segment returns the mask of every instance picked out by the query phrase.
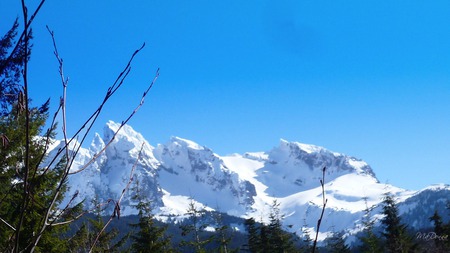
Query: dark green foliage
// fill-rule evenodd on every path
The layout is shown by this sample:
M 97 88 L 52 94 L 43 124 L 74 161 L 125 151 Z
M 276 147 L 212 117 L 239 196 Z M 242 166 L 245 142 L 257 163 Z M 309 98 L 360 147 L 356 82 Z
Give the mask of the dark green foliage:
M 442 220 L 442 219 L 437 210 L 436 209 L 434 213 L 429 219 L 433 224 L 434 228 L 432 232 L 418 234 L 417 239 L 421 239 L 423 241 L 428 242 L 428 249 L 432 249 L 436 252 L 450 252 L 450 248 L 449 235 L 448 231 L 446 231 L 446 227 Z
M 333 235 L 332 236 L 327 238 L 325 241 L 327 251 L 331 253 L 349 253 L 351 252 L 349 247 L 348 244 L 347 246 L 343 237 L 343 232 L 339 232 L 337 233 L 333 233 Z
M 202 208 L 198 208 L 192 199 L 186 214 L 188 217 L 180 227 L 182 231 L 181 234 L 183 238 L 180 246 L 190 248 L 195 252 L 200 253 L 206 252 L 207 245 L 213 241 L 213 235 L 203 239 L 202 235 L 205 229 L 208 225 L 205 221 L 206 210 Z
M 26 52 L 25 48 L 26 46 L 23 41 L 19 42 L 15 51 L 12 52 L 17 42 L 15 41 L 19 24 L 17 18 L 13 25 L 0 40 L 0 116 L 2 117 L 11 113 L 12 109 L 12 105 L 16 104 L 21 98 L 23 103 L 23 99 L 18 96 L 23 96 L 21 83 L 20 85 L 21 74 L 25 61 L 29 58 L 25 57 Z M 29 34 L 29 39 L 31 39 L 31 34 Z M 28 55 L 30 49 L 28 47 Z
M 371 220 L 371 212 L 372 208 L 368 207 L 367 204 L 367 199 L 364 199 L 366 204 L 366 206 L 365 213 L 363 217 L 362 224 L 364 227 L 364 231 L 363 229 L 362 234 L 359 238 L 361 242 L 361 244 L 359 248 L 359 251 L 365 253 L 379 253 L 383 252 L 383 250 L 381 246 L 380 238 L 375 234 L 374 228 L 375 220 Z
M 215 230 L 215 235 L 214 239 L 218 246 L 216 252 L 221 253 L 227 253 L 238 252 L 238 249 L 231 249 L 230 244 L 233 238 L 232 239 L 232 234 L 233 232 L 227 224 L 226 226 L 223 222 L 223 214 L 219 212 L 214 212 L 212 214 L 215 225 L 216 223 Z
M 382 234 L 385 239 L 385 251 L 390 252 L 408 252 L 413 250 L 418 247 L 413 241 L 412 237 L 408 233 L 406 225 L 401 223 L 400 217 L 398 214 L 398 209 L 395 201 L 392 195 L 386 193 L 383 202 L 383 209 L 382 213 L 384 216 L 381 222 L 385 231 Z
M 303 237 L 302 241 L 300 245 L 300 252 L 312 252 L 313 246 L 313 241 L 310 235 L 310 231 L 305 228 L 303 228 Z
M 136 181 L 136 185 L 134 188 L 135 194 L 132 199 L 138 202 L 135 206 L 139 212 L 139 222 L 137 223 L 131 224 L 131 226 L 137 228 L 137 232 L 134 233 L 131 237 L 133 242 L 132 245 L 132 252 L 143 253 L 172 252 L 170 242 L 170 238 L 166 236 L 166 226 L 162 227 L 156 225 L 152 212 L 150 202 L 143 197 L 140 191 L 139 186 L 139 181 Z
M 46 168 L 41 166 L 48 144 L 48 139 L 40 136 L 55 137 L 54 128 L 44 134 L 43 128 L 48 118 L 49 101 L 38 107 L 31 107 L 31 100 L 26 101 L 24 94 L 25 90 L 20 83 L 20 73 L 23 69 L 24 63 L 30 55 L 25 56 L 25 44 L 19 42 L 17 49 L 11 54 L 18 26 L 17 20 L 0 42 L 0 102 L 1 106 L 0 121 L 0 219 L 0 251 L 23 250 L 31 250 L 36 241 L 40 240 L 38 245 L 33 249 L 37 252 L 64 252 L 65 242 L 58 235 L 67 229 L 67 225 L 57 225 L 58 223 L 69 219 L 79 210 L 79 205 L 75 209 L 69 208 L 61 213 L 56 208 L 63 198 L 66 188 L 63 178 L 67 162 L 63 159 Z M 32 39 L 30 34 L 27 39 Z M 62 186 L 57 190 L 58 185 Z M 12 228 L 16 229 L 15 233 Z
M 279 203 L 275 200 L 271 207 L 271 211 L 269 215 L 269 220 L 270 222 L 268 226 L 268 239 L 270 252 L 281 252 L 279 253 L 288 252 L 294 252 L 294 247 L 292 239 L 292 234 L 291 234 L 282 229 L 282 221 L 284 217 L 280 212 Z
M 260 248 L 259 245 L 261 244 L 260 239 L 259 230 L 256 226 L 256 222 L 255 222 L 254 218 L 249 218 L 247 219 L 246 219 L 244 224 L 246 227 L 246 228 L 248 235 L 248 240 L 247 247 L 250 252 L 260 252 Z
M 296 250 L 294 246 L 293 238 L 292 234 L 291 234 L 282 229 L 282 221 L 283 217 L 280 213 L 279 207 L 279 203 L 276 201 L 274 201 L 271 207 L 271 211 L 269 215 L 269 219 L 270 223 L 267 225 L 261 223 L 257 225 L 254 219 L 250 218 L 245 221 L 245 225 L 248 233 L 248 241 L 247 246 L 249 251 L 257 253 L 288 252 L 295 252 Z
M 70 237 L 68 241 L 69 245 L 69 250 L 66 252 L 75 252 L 79 253 L 84 252 L 89 252 L 92 247 L 92 252 L 123 252 L 123 247 L 128 239 L 128 234 L 124 235 L 126 236 L 119 237 L 119 230 L 116 228 L 107 229 L 101 232 L 105 225 L 104 219 L 101 215 L 102 211 L 99 204 L 94 200 L 96 206 L 95 215 L 93 218 L 87 218 L 81 225 L 72 237 Z M 97 236 L 98 240 L 96 241 Z

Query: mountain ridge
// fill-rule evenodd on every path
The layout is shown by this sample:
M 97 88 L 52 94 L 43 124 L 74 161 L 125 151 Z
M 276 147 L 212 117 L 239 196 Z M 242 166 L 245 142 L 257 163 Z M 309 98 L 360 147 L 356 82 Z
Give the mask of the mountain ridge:
M 354 157 L 330 151 L 322 147 L 280 139 L 279 145 L 266 152 L 250 152 L 221 156 L 215 153 L 209 148 L 183 138 L 172 136 L 166 144 L 150 145 L 141 134 L 128 125 L 124 125 L 118 133 L 114 135 L 120 127 L 119 123 L 108 121 L 103 130 L 103 137 L 96 133 L 89 148 L 81 148 L 71 170 L 76 171 L 106 147 L 105 151 L 84 170 L 69 177 L 69 189 L 62 206 L 68 203 L 73 194 L 78 191 L 77 201 L 85 200 L 86 208 L 92 207 L 92 200 L 104 201 L 110 199 L 117 200 L 129 181 L 131 169 L 135 163 L 134 178 L 139 181 L 141 192 L 152 202 L 156 216 L 163 220 L 169 217 L 183 217 L 191 201 L 210 210 L 219 210 L 228 214 L 244 218 L 253 217 L 258 220 L 266 221 L 273 200 L 279 202 L 281 212 L 286 215 L 284 221 L 294 233 L 306 230 L 314 232 L 322 205 L 322 193 L 319 182 L 322 178 L 322 169 L 326 166 L 325 183 L 325 192 L 328 202 L 319 239 L 323 239 L 333 231 L 346 231 L 349 235 L 357 233 L 361 228 L 361 219 L 367 206 L 379 207 L 383 193 L 390 192 L 398 199 L 401 213 L 412 213 L 419 209 L 418 201 L 423 201 L 418 196 L 424 196 L 429 193 L 424 199 L 434 199 L 433 191 L 440 196 L 439 201 L 450 193 L 450 186 L 443 184 L 428 187 L 420 191 L 410 191 L 387 184 L 380 183 L 371 167 L 365 162 Z M 128 190 L 121 203 L 122 215 L 134 214 L 132 191 Z M 49 155 L 63 144 L 55 142 Z M 410 218 L 411 222 L 416 224 L 418 229 L 424 226 L 423 222 L 414 221 Z M 417 199 L 411 203 L 405 201 L 414 197 Z

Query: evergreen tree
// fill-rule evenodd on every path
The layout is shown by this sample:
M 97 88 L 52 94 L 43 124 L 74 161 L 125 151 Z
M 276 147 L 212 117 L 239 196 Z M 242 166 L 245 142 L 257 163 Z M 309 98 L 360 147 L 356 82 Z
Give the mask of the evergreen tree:
M 302 241 L 300 249 L 300 252 L 312 252 L 313 242 L 312 237 L 311 239 L 310 231 L 304 226 L 302 229 Z
M 270 252 L 278 252 L 282 253 L 287 252 L 293 252 L 294 248 L 291 234 L 283 230 L 282 225 L 282 221 L 284 217 L 280 212 L 280 208 L 279 207 L 280 205 L 275 199 L 272 204 L 270 213 L 269 218 L 270 223 L 268 225 L 269 237 L 268 235 L 269 248 Z
M 381 246 L 380 238 L 375 234 L 374 229 L 375 220 L 371 220 L 371 212 L 372 208 L 368 207 L 367 202 L 367 198 L 364 198 L 366 205 L 365 213 L 362 220 L 362 224 L 364 228 L 362 232 L 362 236 L 358 236 L 361 241 L 361 247 L 360 245 L 359 250 L 360 252 L 369 253 L 379 253 L 383 252 L 383 250 Z
M 350 253 L 351 251 L 348 245 L 347 246 L 343 237 L 343 232 L 339 232 L 337 233 L 333 233 L 331 237 L 329 237 L 325 240 L 326 248 L 330 253 Z
M 271 253 L 271 246 L 269 242 L 270 234 L 270 232 L 267 226 L 262 222 L 261 221 L 260 230 L 260 236 L 258 248 L 261 250 L 257 253 L 261 252 L 262 253 Z
M 244 224 L 245 224 L 248 236 L 248 244 L 247 242 L 248 250 L 251 252 L 261 252 L 260 245 L 260 238 L 258 228 L 256 227 L 256 223 L 254 219 L 255 218 L 249 218 L 247 219 L 246 219 Z
M 19 25 L 17 18 L 12 26 L 0 40 L 0 116 L 3 117 L 11 113 L 13 105 L 18 103 L 19 95 L 23 95 L 21 81 L 21 74 L 25 61 L 28 60 L 29 56 L 30 47 L 25 51 L 26 44 L 22 41 L 19 42 L 15 51 L 11 52 L 14 48 L 17 42 L 15 41 Z M 28 50 L 28 56 L 25 55 Z M 29 38 L 31 40 L 31 33 Z
M 236 252 L 239 250 L 235 249 L 231 249 L 230 246 L 230 242 L 232 241 L 232 237 L 231 232 L 229 226 L 223 224 L 223 220 L 222 213 L 218 212 L 214 212 L 213 214 L 213 218 L 216 225 L 215 230 L 215 239 L 219 246 L 219 247 L 216 251 L 219 253 L 227 253 Z
M 450 243 L 448 239 L 443 239 L 443 236 L 448 236 L 448 234 L 446 234 L 445 225 L 444 225 L 441 217 L 437 211 L 436 209 L 434 213 L 430 218 L 429 216 L 429 220 L 433 222 L 434 227 L 434 231 L 433 232 L 436 236 L 437 237 L 432 239 L 434 246 L 436 252 L 450 252 Z
M 392 195 L 386 192 L 383 202 L 383 208 L 382 213 L 384 216 L 381 222 L 384 227 L 384 231 L 382 234 L 385 239 L 385 250 L 388 252 L 408 252 L 414 250 L 417 246 L 413 241 L 410 235 L 408 234 L 406 225 L 402 224 L 398 213 L 398 209 L 395 201 Z
M 102 209 L 96 197 L 93 201 L 95 208 L 93 218 L 89 217 L 82 223 L 73 236 L 67 239 L 68 245 L 68 250 L 65 252 L 78 253 L 83 253 L 92 251 L 90 252 L 124 252 L 123 247 L 128 238 L 128 234 L 118 239 L 119 232 L 117 228 L 102 231 L 105 225 L 104 219 L 102 216 Z
M 51 129 L 46 132 L 42 131 L 49 116 L 49 100 L 41 106 L 33 107 L 29 98 L 28 65 L 31 49 L 31 24 L 36 15 L 44 2 L 43 0 L 33 12 L 29 12 L 24 0 L 22 2 L 24 29 L 17 41 L 19 24 L 17 20 L 0 40 L 0 252 L 66 252 L 70 250 L 67 246 L 73 238 L 62 238 L 69 224 L 81 212 L 81 204 L 74 204 L 71 200 L 65 208 L 60 206 L 66 192 L 66 183 L 70 165 L 73 160 L 68 156 L 59 161 L 55 159 L 45 166 L 41 163 L 45 160 L 48 146 L 55 135 L 56 126 L 52 123 Z M 100 107 L 108 100 L 121 84 L 124 78 L 120 78 L 129 68 L 130 63 L 119 76 L 120 84 L 114 83 L 108 91 Z M 86 135 L 100 112 L 100 108 L 92 116 Z M 145 96 L 154 83 L 152 82 L 142 97 L 141 106 Z M 90 234 L 90 225 L 78 232 L 86 231 Z M 65 104 L 65 100 L 61 98 L 61 105 Z M 62 153 L 58 152 L 56 157 L 60 158 Z M 77 151 L 68 153 L 75 156 Z M 125 123 L 134 115 L 135 110 Z M 83 129 L 87 125 L 82 125 L 79 130 Z M 61 60 L 55 51 L 61 65 Z M 131 58 L 137 53 L 140 49 L 135 52 Z M 96 226 L 94 221 L 90 223 Z
M 55 134 L 54 128 L 44 133 L 43 128 L 49 115 L 49 101 L 38 107 L 31 107 L 31 100 L 24 95 L 27 91 L 20 82 L 21 71 L 25 76 L 24 63 L 28 61 L 30 48 L 22 41 L 14 43 L 14 39 L 17 34 L 18 25 L 17 20 L 0 42 L 0 145 L 0 251 L 17 251 L 26 250 L 43 251 L 62 252 L 66 243 L 59 235 L 67 229 L 67 225 L 56 225 L 61 222 L 71 218 L 70 213 L 76 216 L 76 210 L 79 211 L 79 206 L 61 211 L 56 208 L 62 200 L 66 189 L 65 183 L 62 179 L 66 166 L 65 158 L 51 166 L 42 167 L 41 163 L 45 157 L 49 139 L 43 137 L 53 138 Z M 11 53 L 14 44 L 18 45 L 15 51 Z M 31 33 L 27 33 L 27 40 L 31 39 Z
M 191 248 L 198 253 L 202 253 L 206 252 L 206 245 L 212 241 L 212 236 L 205 239 L 202 238 L 202 233 L 208 224 L 204 223 L 204 218 L 206 211 L 204 208 L 199 209 L 195 204 L 194 200 L 192 198 L 191 200 L 186 214 L 188 217 L 184 224 L 180 226 L 182 232 L 181 234 L 184 238 L 181 243 L 181 246 L 186 246 Z
M 271 210 L 269 216 L 269 224 L 265 225 L 262 221 L 258 226 L 253 218 L 246 219 L 245 223 L 248 234 L 248 249 L 250 252 L 259 253 L 296 252 L 293 241 L 292 234 L 283 230 L 282 225 L 282 221 L 283 217 L 280 213 L 279 203 L 275 200 L 271 206 Z
M 150 253 L 156 253 L 160 252 L 163 253 L 172 252 L 170 240 L 165 234 L 166 230 L 166 227 L 160 227 L 156 225 L 152 212 L 151 206 L 149 201 L 144 197 L 140 191 L 139 185 L 139 181 L 136 181 L 136 185 L 134 188 L 135 195 L 131 198 L 138 202 L 135 206 L 139 212 L 138 214 L 139 218 L 139 223 L 131 225 L 139 230 L 131 236 L 133 242 L 132 245 L 132 252 L 143 253 L 147 252 Z

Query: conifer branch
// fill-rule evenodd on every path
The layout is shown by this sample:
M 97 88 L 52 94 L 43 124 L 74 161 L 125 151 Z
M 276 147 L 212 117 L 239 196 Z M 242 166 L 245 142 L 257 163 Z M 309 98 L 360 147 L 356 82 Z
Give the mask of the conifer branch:
M 41 0 L 41 1 L 38 6 L 35 10 L 33 14 L 31 16 L 29 20 L 24 23 L 25 27 L 13 49 L 6 60 L 0 66 L 0 73 L 4 71 L 4 70 L 8 65 L 11 62 L 12 58 L 18 49 L 23 40 L 27 39 L 26 37 L 30 36 L 27 32 L 29 27 L 30 27 L 36 16 L 45 2 L 45 0 Z M 25 14 L 26 12 L 26 7 L 24 1 L 22 0 L 22 9 Z

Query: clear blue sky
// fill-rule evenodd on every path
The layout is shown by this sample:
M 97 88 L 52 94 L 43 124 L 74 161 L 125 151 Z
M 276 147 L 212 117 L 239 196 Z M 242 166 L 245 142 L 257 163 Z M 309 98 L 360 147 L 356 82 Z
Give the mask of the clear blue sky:
M 142 109 L 129 123 L 154 145 L 167 142 L 170 136 L 179 136 L 209 147 L 221 155 L 251 151 L 267 151 L 278 145 L 279 138 L 317 145 L 363 159 L 373 167 L 380 181 L 411 189 L 419 189 L 434 183 L 450 183 L 450 1 L 361 1 L 357 0 L 301 1 L 128 1 L 108 0 L 90 1 L 48 0 L 33 25 L 35 38 L 30 71 L 34 102 L 41 103 L 51 96 L 54 107 L 61 93 L 56 61 L 52 53 L 52 42 L 44 26 L 48 24 L 55 33 L 60 53 L 64 60 L 66 75 L 70 77 L 68 107 L 69 131 L 73 131 L 100 102 L 109 84 L 113 82 L 134 50 L 146 41 L 146 47 L 137 57 L 130 76 L 118 96 L 112 100 L 96 127 L 99 132 L 107 120 L 121 121 L 132 111 L 157 68 L 161 67 L 161 76 Z M 1 0 L 0 5 L 0 28 L 3 34 L 17 16 L 21 17 L 20 0 Z M 30 1 L 30 10 L 39 1 Z

